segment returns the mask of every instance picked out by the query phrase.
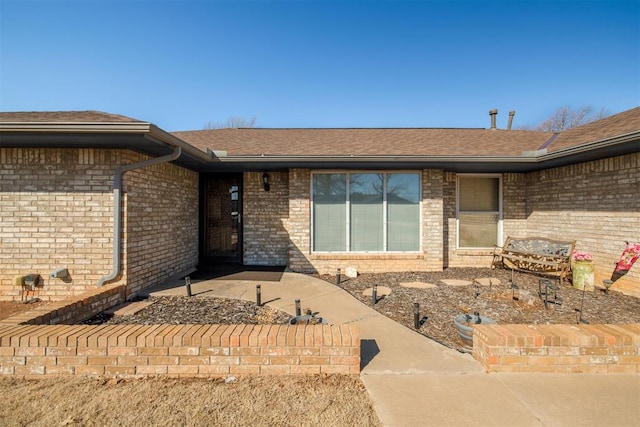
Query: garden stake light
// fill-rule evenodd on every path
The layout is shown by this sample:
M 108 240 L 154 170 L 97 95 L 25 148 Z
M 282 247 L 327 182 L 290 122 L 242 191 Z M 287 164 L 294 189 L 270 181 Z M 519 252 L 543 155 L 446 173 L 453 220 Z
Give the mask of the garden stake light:
M 583 292 L 580 309 L 575 311 L 579 312 L 578 313 L 577 321 L 578 325 L 580 323 L 589 324 L 588 320 L 582 318 L 583 309 L 585 293 L 586 293 L 586 286 L 583 286 Z
M 519 287 L 517 284 L 513 283 L 511 283 L 512 295 L 512 300 L 517 301 L 519 300 Z
M 605 279 L 602 281 L 605 288 L 604 292 L 607 294 L 609 293 L 609 288 L 613 285 L 613 281 L 608 279 Z
M 295 299 L 295 310 L 296 316 L 301 316 L 301 312 L 300 299 Z
M 256 285 L 256 304 L 259 308 L 261 305 L 261 285 L 257 284 L 259 285 Z
M 340 286 L 341 280 L 341 269 L 339 268 L 337 269 L 336 280 L 336 285 L 339 286 Z
M 374 284 L 372 290 L 372 304 L 375 305 L 377 304 L 377 286 L 378 285 Z
M 191 283 L 190 276 L 186 276 L 185 279 L 186 293 L 187 297 L 191 297 L 192 296 L 191 287 Z
M 421 325 L 419 324 L 421 323 L 420 320 L 419 303 L 415 303 L 413 304 L 414 320 L 414 327 L 415 329 L 419 329 Z

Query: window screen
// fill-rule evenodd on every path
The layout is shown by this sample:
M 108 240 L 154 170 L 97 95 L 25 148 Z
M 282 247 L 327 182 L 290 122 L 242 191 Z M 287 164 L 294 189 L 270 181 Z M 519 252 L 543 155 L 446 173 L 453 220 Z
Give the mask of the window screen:
M 490 247 L 497 244 L 498 232 L 498 226 L 500 215 L 499 199 L 500 182 L 498 177 L 459 177 L 458 196 L 458 241 L 459 247 L 479 248 Z

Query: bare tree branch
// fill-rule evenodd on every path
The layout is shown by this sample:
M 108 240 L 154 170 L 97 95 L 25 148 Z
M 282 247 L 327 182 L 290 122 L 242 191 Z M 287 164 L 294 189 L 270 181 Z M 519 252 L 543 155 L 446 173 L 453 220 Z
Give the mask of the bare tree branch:
M 610 115 L 609 111 L 603 108 L 596 112 L 592 106 L 586 106 L 579 109 L 574 109 L 569 106 L 561 106 L 546 119 L 537 125 L 531 126 L 523 126 L 518 129 L 548 132 L 559 132 L 592 122 L 601 119 Z
M 208 130 L 213 129 L 236 128 L 251 128 L 255 127 L 256 117 L 246 118 L 238 116 L 228 117 L 225 122 L 213 122 L 209 121 L 204 125 L 203 129 Z

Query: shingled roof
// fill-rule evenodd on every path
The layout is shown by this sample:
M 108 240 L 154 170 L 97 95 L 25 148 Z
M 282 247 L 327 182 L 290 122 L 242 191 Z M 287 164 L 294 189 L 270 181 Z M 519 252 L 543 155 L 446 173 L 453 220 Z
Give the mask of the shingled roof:
M 0 112 L 0 131 L 4 132 L 2 138 L 15 146 L 108 147 L 126 147 L 157 155 L 166 152 L 167 146 L 180 147 L 189 157 L 188 166 L 205 170 L 249 170 L 269 168 L 304 167 L 343 167 L 348 164 L 372 167 L 431 167 L 470 171 L 522 171 L 555 166 L 640 151 L 640 107 L 559 133 L 518 130 L 451 128 L 301 128 L 276 129 L 262 128 L 205 130 L 168 133 L 152 124 L 120 115 L 94 111 L 40 112 Z M 216 157 L 208 156 L 207 151 L 212 151 Z M 73 140 L 69 137 L 73 134 L 78 136 Z
M 97 111 L 61 111 L 57 112 L 41 111 L 32 111 L 30 112 L 0 112 L 0 122 L 8 122 L 23 123 L 27 122 L 58 123 L 101 123 L 110 122 L 121 123 L 125 122 L 136 123 L 144 123 L 140 121 L 125 116 Z
M 226 151 L 228 156 L 350 156 L 415 156 L 459 155 L 496 156 L 520 155 L 523 150 L 535 150 L 554 134 L 526 131 L 514 131 L 475 129 L 462 129 L 402 128 L 392 129 L 385 128 L 351 129 L 252 129 L 221 129 L 173 133 L 179 138 L 201 149 Z
M 551 152 L 596 142 L 612 138 L 640 132 L 640 107 L 638 107 L 615 115 L 571 129 L 561 132 L 558 136 L 548 148 Z
M 331 129 L 298 128 L 286 129 L 253 128 L 223 129 L 177 132 L 172 133 L 186 142 L 203 150 L 226 151 L 228 156 L 422 156 L 520 156 L 525 152 L 535 152 L 546 148 L 549 153 L 640 131 L 640 107 L 595 122 L 559 133 L 513 130 L 484 129 L 400 128 L 353 128 Z

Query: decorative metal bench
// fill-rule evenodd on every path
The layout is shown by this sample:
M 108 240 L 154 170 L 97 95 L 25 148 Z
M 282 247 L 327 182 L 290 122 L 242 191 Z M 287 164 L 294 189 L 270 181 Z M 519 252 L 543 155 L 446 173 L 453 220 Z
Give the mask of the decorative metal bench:
M 571 270 L 571 258 L 575 245 L 575 241 L 562 241 L 539 237 L 508 237 L 502 247 L 496 246 L 493 253 L 492 269 L 500 266 L 514 270 L 529 272 L 537 274 L 557 277 L 562 285 L 564 279 L 569 279 Z

